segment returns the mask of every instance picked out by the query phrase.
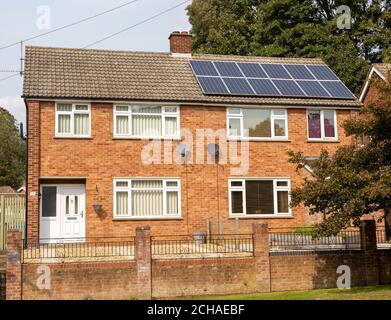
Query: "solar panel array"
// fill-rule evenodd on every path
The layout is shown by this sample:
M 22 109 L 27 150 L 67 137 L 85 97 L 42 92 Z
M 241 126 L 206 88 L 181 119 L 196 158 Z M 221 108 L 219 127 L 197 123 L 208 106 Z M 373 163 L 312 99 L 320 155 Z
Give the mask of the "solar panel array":
M 319 98 L 346 99 L 356 99 L 354 95 L 331 70 L 328 66 L 324 65 L 298 64 L 277 64 L 273 63 L 267 64 L 254 63 L 232 62 L 197 60 L 191 60 L 190 64 L 199 84 L 202 89 L 204 94 L 217 95 L 262 96 L 279 97 L 296 97 Z

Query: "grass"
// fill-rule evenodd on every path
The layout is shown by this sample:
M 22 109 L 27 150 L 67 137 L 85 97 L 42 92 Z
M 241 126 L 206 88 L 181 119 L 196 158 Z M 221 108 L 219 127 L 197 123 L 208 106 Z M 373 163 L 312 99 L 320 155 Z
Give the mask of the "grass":
M 325 289 L 301 291 L 277 292 L 267 293 L 247 294 L 239 295 L 217 296 L 197 297 L 193 299 L 228 300 L 391 300 L 391 285 L 386 286 L 359 287 L 355 288 L 342 290 L 338 289 Z

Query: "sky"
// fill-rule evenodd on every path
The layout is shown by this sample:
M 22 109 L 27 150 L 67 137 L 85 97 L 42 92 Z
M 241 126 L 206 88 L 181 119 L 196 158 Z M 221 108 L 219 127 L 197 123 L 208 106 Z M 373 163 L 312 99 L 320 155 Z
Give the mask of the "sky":
M 131 0 L 13 0 L 13 1 L 0 1 L 0 48 L 7 45 L 57 28 L 91 16 L 124 4 Z M 28 45 L 80 48 L 92 43 L 120 30 L 142 21 L 174 6 L 185 0 L 136 0 L 132 4 L 80 24 L 27 42 Z M 96 45 L 91 48 L 98 49 L 169 52 L 169 47 L 168 35 L 173 31 L 187 31 L 191 29 L 185 9 L 188 4 L 183 5 L 151 21 L 142 24 L 132 29 Z M 0 105 L 12 113 L 19 122 L 25 122 L 25 105 L 21 98 L 22 92 L 23 79 L 19 75 L 4 81 L 1 79 L 13 74 L 0 72 Z M 11 48 L 0 50 L 0 70 L 20 70 L 20 45 Z

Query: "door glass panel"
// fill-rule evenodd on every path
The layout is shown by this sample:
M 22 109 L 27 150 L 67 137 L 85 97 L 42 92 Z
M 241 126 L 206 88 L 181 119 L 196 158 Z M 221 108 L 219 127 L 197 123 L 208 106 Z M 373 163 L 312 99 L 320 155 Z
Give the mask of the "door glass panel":
M 70 211 L 70 206 L 69 199 L 70 201 L 69 196 L 66 196 L 66 202 L 65 200 L 66 205 L 66 209 L 65 211 L 66 215 L 69 215 Z
M 42 217 L 56 217 L 56 205 L 57 187 L 42 187 L 42 199 L 41 197 L 42 205 Z
M 78 196 L 75 196 L 74 212 L 74 214 L 78 214 L 79 213 L 78 204 L 79 201 Z

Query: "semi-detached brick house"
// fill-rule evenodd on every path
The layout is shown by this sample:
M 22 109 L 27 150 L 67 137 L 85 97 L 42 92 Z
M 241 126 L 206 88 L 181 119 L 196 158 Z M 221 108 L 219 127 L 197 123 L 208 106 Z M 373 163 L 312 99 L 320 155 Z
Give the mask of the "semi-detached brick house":
M 289 209 L 289 189 L 300 185 L 305 173 L 299 175 L 288 161 L 287 150 L 303 151 L 307 156 L 317 157 L 323 147 L 332 152 L 340 145 L 352 143 L 345 135 L 342 126 L 343 121 L 356 115 L 361 104 L 320 59 L 269 58 L 191 54 L 191 35 L 177 32 L 170 35 L 170 53 L 135 52 L 52 48 L 28 46 L 26 50 L 24 93 L 28 114 L 28 187 L 27 232 L 29 241 L 63 239 L 70 241 L 88 237 L 132 236 L 136 226 L 150 225 L 152 235 L 191 234 L 197 231 L 206 232 L 209 225 L 214 233 L 250 233 L 252 222 L 267 221 L 271 227 L 296 227 L 306 224 L 306 208 Z M 215 143 L 220 146 L 217 158 L 213 154 L 217 148 L 205 138 L 195 143 L 201 129 L 224 133 Z M 242 157 L 241 164 L 223 158 L 228 145 Z M 150 159 L 144 155 L 164 155 L 164 160 Z

